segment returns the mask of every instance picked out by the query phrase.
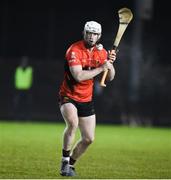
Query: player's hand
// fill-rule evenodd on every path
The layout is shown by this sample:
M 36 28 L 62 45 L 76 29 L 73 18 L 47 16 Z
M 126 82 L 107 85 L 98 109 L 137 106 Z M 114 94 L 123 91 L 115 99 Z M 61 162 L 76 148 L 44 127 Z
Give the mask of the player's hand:
M 109 50 L 108 53 L 108 59 L 112 64 L 116 59 L 116 50 Z
M 102 65 L 103 71 L 109 70 L 113 68 L 113 64 L 111 60 L 108 60 Z

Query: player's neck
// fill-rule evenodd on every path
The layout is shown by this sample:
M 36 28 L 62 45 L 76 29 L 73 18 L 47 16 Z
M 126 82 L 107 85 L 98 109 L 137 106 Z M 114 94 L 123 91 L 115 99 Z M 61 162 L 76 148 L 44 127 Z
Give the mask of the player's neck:
M 85 46 L 88 51 L 92 52 L 95 46 L 96 45 L 92 46 L 85 42 Z

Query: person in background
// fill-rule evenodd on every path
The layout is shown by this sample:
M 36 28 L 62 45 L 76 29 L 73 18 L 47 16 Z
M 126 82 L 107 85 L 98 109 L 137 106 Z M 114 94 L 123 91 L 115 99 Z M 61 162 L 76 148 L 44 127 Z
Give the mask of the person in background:
M 75 176 L 76 174 L 74 166 L 76 162 L 83 154 L 87 149 L 94 139 L 95 134 L 96 118 L 94 106 L 93 101 L 93 90 L 94 78 L 108 69 L 108 80 L 110 81 L 114 80 L 115 72 L 113 64 L 116 58 L 116 54 L 114 50 L 107 52 L 99 42 L 101 37 L 102 31 L 102 26 L 97 22 L 93 21 L 89 21 L 85 23 L 83 34 L 83 39 L 74 43 L 70 45 L 66 52 L 65 59 L 65 68 L 64 79 L 60 87 L 59 92 L 59 103 L 60 111 L 64 120 L 66 124 L 66 127 L 63 134 L 63 142 L 61 163 L 60 172 L 61 176 Z M 73 143 L 75 134 L 78 127 L 81 133 L 81 137 L 79 141 L 74 145 Z
M 15 93 L 14 102 L 14 110 L 15 118 L 18 119 L 28 120 L 30 118 L 31 112 L 30 112 L 32 97 L 31 90 L 33 82 L 33 69 L 31 65 L 29 65 L 29 58 L 26 56 L 22 56 L 20 64 L 16 68 L 14 76 Z

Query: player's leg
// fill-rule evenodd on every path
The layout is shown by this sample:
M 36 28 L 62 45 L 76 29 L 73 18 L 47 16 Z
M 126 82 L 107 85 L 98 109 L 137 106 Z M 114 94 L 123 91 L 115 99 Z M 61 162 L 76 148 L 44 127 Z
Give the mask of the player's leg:
M 65 103 L 67 104 L 63 104 L 60 109 L 62 115 L 64 119 L 66 124 L 66 129 L 65 127 L 63 138 L 64 136 L 63 141 L 64 139 L 63 144 L 63 149 L 67 151 L 71 149 L 71 146 L 74 139 L 76 130 L 78 126 L 78 121 L 77 110 L 75 106 L 71 103 Z
M 79 157 L 85 152 L 89 145 L 93 142 L 95 134 L 96 118 L 95 114 L 90 116 L 84 117 L 79 117 L 79 127 L 81 134 L 81 138 L 80 140 L 76 145 L 73 150 L 72 154 L 70 158 L 70 164 L 73 165 L 74 165 L 74 164 Z
M 71 103 L 64 103 L 66 104 L 61 105 L 60 110 L 64 120 L 65 120 L 66 126 L 65 131 L 64 129 L 63 140 L 63 144 L 62 157 L 61 170 L 60 174 L 66 176 L 70 176 L 74 175 L 71 171 L 70 167 L 69 166 L 70 152 L 71 148 L 75 135 L 78 125 L 78 121 L 77 110 L 75 106 Z

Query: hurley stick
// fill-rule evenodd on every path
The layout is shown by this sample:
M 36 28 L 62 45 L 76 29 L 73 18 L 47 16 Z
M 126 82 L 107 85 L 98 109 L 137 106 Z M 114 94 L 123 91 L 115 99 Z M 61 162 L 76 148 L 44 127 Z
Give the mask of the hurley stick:
M 123 35 L 128 25 L 132 19 L 133 17 L 133 15 L 130 9 L 126 8 L 122 8 L 118 11 L 119 19 L 119 26 L 116 37 L 115 37 L 112 49 L 111 48 L 111 52 L 112 54 L 112 50 L 116 50 L 117 49 Z M 106 87 L 105 80 L 108 73 L 108 70 L 104 71 L 102 78 L 100 82 L 100 85 L 104 87 Z

